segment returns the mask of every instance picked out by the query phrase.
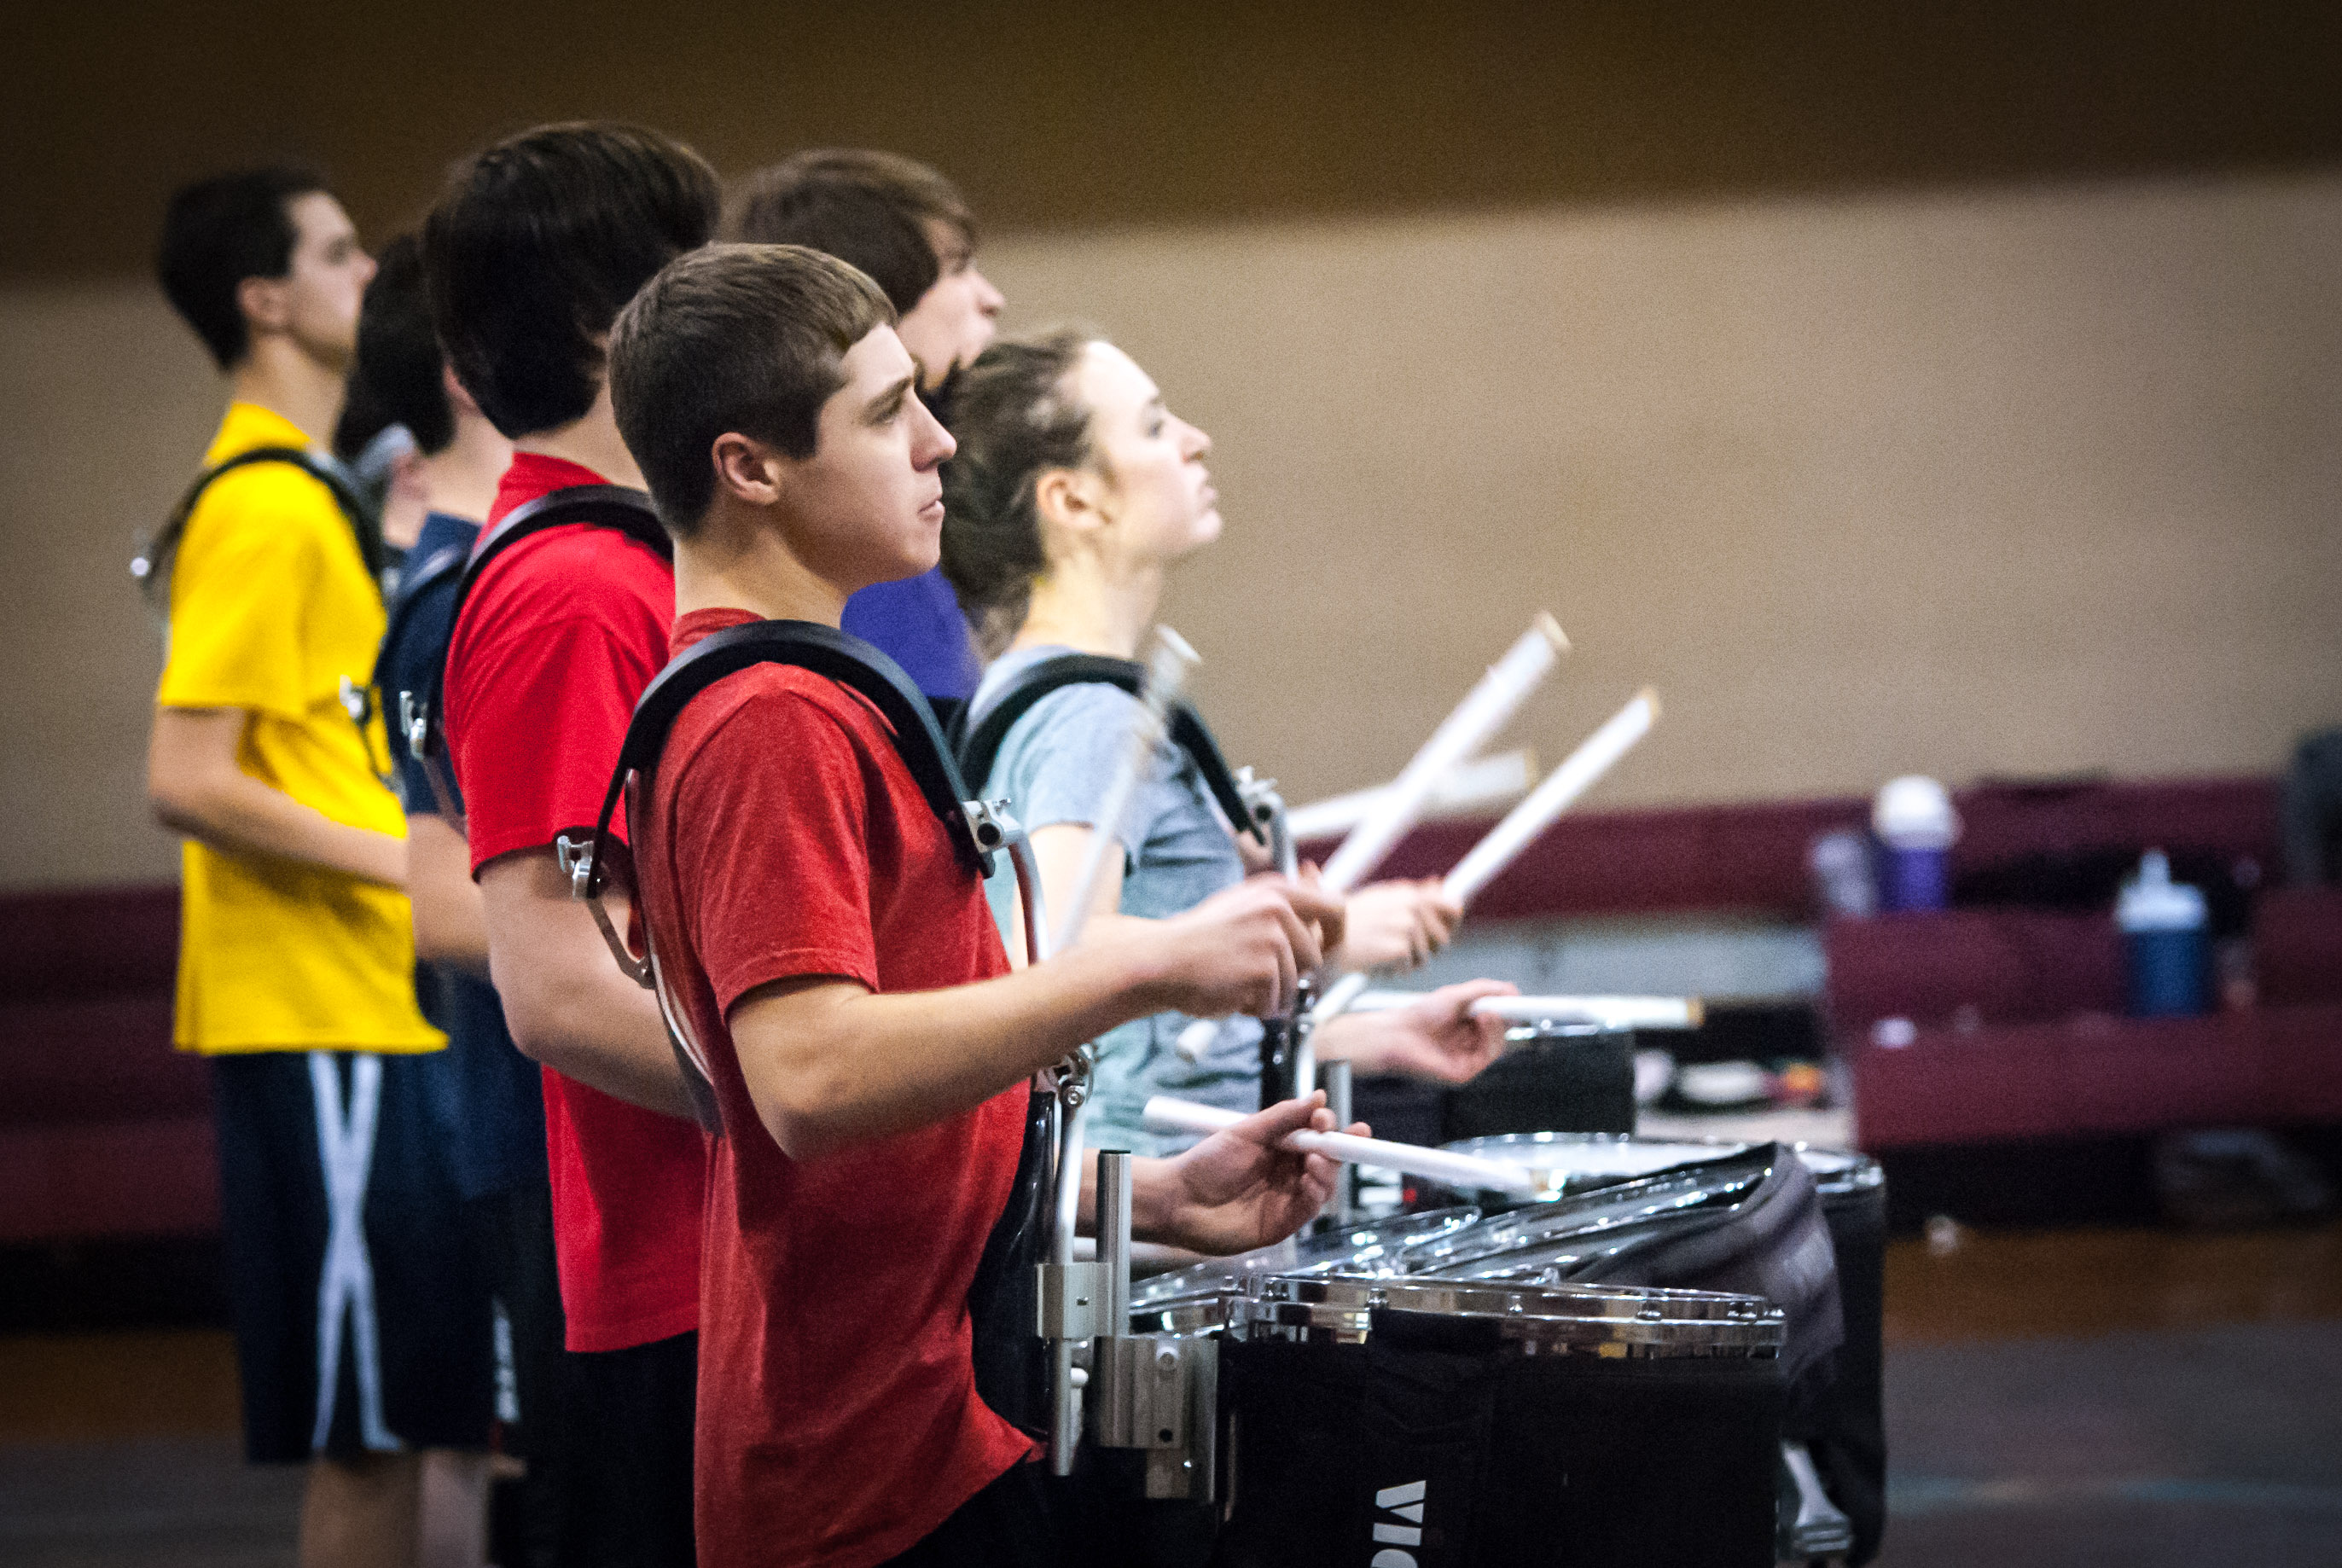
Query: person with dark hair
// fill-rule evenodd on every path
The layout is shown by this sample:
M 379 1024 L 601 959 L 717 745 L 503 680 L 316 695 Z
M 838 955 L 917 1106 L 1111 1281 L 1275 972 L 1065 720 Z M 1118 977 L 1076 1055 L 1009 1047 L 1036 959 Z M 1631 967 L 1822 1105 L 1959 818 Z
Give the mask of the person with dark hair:
M 210 1057 L 247 1457 L 310 1465 L 301 1537 L 305 1563 L 409 1564 L 425 1543 L 457 1549 L 434 1561 L 479 1560 L 477 1458 L 487 1443 L 493 1388 L 488 1299 L 465 1265 L 458 1209 L 429 1109 L 430 1056 L 445 1044 L 417 1009 L 404 821 L 381 774 L 388 765 L 382 720 L 362 699 L 385 624 L 371 520 L 315 444 L 335 424 L 372 265 L 339 203 L 312 173 L 272 168 L 218 176 L 180 191 L 169 204 L 158 260 L 165 290 L 228 375 L 232 401 L 196 482 L 146 557 L 148 592 L 169 610 L 169 639 L 150 744 L 148 795 L 162 824 L 185 836 L 175 1044 Z
M 868 149 L 818 149 L 797 154 L 742 181 L 726 214 L 725 236 L 738 241 L 802 245 L 839 257 L 874 279 L 897 313 L 897 335 L 922 368 L 921 391 L 933 405 L 941 406 L 956 375 L 991 342 L 1004 297 L 974 265 L 978 234 L 973 214 L 958 189 L 934 169 L 899 155 Z M 971 696 L 980 673 L 963 615 L 940 574 L 931 571 L 898 582 L 876 584 L 857 593 L 846 607 L 843 627 L 878 645 L 902 664 L 928 696 L 956 704 Z
M 802 667 L 757 663 L 711 684 L 676 716 L 639 811 L 638 903 L 679 1026 L 706 1061 L 721 1124 L 709 1193 L 698 1462 L 701 1561 L 710 1565 L 1038 1564 L 1056 1560 L 1032 1440 L 976 1369 L 978 1265 L 1004 1218 L 1027 1212 L 1018 1175 L 1032 1079 L 1106 1025 L 1173 1004 L 1206 1011 L 1272 1010 L 1309 964 L 1339 906 L 1304 885 L 1262 877 L 1171 922 L 1092 943 L 1013 974 L 973 865 L 960 859 L 876 707 L 848 686 Z M 611 345 L 613 402 L 676 544 L 678 655 L 726 630 L 771 617 L 835 627 L 852 592 L 933 566 L 942 511 L 936 469 L 952 442 L 914 393 L 916 371 L 885 295 L 857 270 L 806 247 L 718 245 L 672 262 L 621 315 Z M 1330 1164 L 1279 1149 L 1284 1135 L 1332 1120 L 1315 1099 L 1258 1114 L 1173 1162 L 1139 1161 L 1132 1210 L 1136 1233 L 1222 1253 L 1281 1238 L 1314 1214 L 1332 1190 Z M 1006 1333 L 1033 1334 L 1030 1303 Z
M 515 1567 L 566 1562 L 576 1556 L 568 1437 L 575 1426 L 555 1256 L 539 1070 L 515 1048 L 492 984 L 482 900 L 472 878 L 460 811 L 446 815 L 422 763 L 404 745 L 397 749 L 399 790 L 407 814 L 411 895 L 426 1011 L 450 1038 L 435 1104 L 474 1247 L 506 1319 L 515 1406 L 505 1413 L 502 1451 L 521 1459 Z M 376 668 L 375 689 L 393 703 L 400 691 L 423 691 L 445 656 L 457 584 L 513 451 L 446 368 L 431 320 L 418 241 L 405 235 L 385 245 L 361 315 L 352 389 L 413 437 L 414 452 L 394 491 L 411 491 L 423 515 Z
M 1205 460 L 1210 439 L 1169 412 L 1153 381 L 1125 354 L 1093 331 L 1067 329 L 989 347 L 965 375 L 949 418 L 958 453 L 946 466 L 942 567 L 979 626 L 991 663 L 968 713 L 978 724 L 1024 676 L 1068 654 L 1133 659 L 1153 621 L 1169 567 L 1217 537 L 1223 524 Z M 1120 760 L 1136 698 L 1094 678 L 1048 691 L 1006 728 L 980 794 L 1008 799 L 1031 837 L 1046 898 L 1054 909 L 1075 897 L 1095 834 L 1095 812 Z M 1194 759 L 1167 745 L 1127 818 L 1119 854 L 1107 855 L 1091 920 L 1114 924 L 1166 919 L 1244 880 L 1246 864 Z M 1260 1031 L 1250 1019 L 1226 1019 L 1197 1050 L 1195 1018 L 1166 1011 L 1101 1035 L 1090 1116 L 1094 1137 L 1145 1153 L 1172 1154 L 1194 1139 L 1148 1129 L 1142 1113 L 1147 1098 L 1166 1094 L 1244 1110 L 1260 1103 Z M 1513 988 L 1476 980 L 1436 990 L 1398 1010 L 1337 1017 L 1316 1034 L 1318 1057 L 1351 1060 L 1362 1073 L 1406 1073 L 1454 1082 L 1473 1076 L 1502 1049 L 1504 1024 L 1470 1015 L 1472 1003 Z M 1447 942 L 1460 914 L 1430 882 L 1390 881 L 1362 889 L 1348 902 L 1346 942 L 1331 958 L 1338 967 L 1370 969 L 1416 965 Z M 1006 923 L 1014 891 L 995 886 L 995 913 Z
M 432 506 L 431 485 L 422 474 L 425 462 L 449 446 L 457 434 L 455 407 L 440 385 L 445 371 L 430 320 L 417 240 L 403 234 L 383 248 L 361 312 L 355 363 L 348 379 L 345 405 L 333 434 L 333 452 L 379 511 L 384 541 L 404 567 L 405 554 L 416 545 Z M 479 470 L 492 459 L 497 465 L 485 476 L 489 494 L 510 449 L 464 397 L 474 416 L 470 427 L 493 444 L 459 454 L 460 477 L 441 462 L 441 487 L 454 483 L 476 493 L 481 484 Z
M 556 838 L 592 824 L 636 701 L 664 661 L 674 605 L 673 575 L 636 465 L 613 420 L 605 370 L 607 332 L 619 309 L 665 262 L 710 238 L 720 207 L 716 177 L 697 154 L 656 132 L 624 125 L 577 124 L 537 127 L 486 148 L 459 165 L 425 222 L 422 248 L 433 320 L 456 381 L 515 449 L 488 512 L 481 560 L 468 571 L 447 644 L 441 721 L 466 819 L 468 868 L 480 892 L 490 970 L 514 1041 L 540 1064 L 560 1292 L 579 1400 L 572 1484 L 586 1560 L 645 1564 L 691 1561 L 691 1451 L 705 1145 L 656 1000 L 613 968 L 596 925 L 556 861 Z M 499 537 L 575 501 L 581 518 Z

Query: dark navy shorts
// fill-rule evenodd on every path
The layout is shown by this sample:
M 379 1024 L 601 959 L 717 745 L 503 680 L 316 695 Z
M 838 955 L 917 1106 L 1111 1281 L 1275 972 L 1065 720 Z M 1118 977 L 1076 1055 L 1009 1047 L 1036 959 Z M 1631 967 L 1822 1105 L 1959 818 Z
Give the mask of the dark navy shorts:
M 434 1074 L 446 1071 L 443 1053 L 406 1055 L 332 1052 L 274 1052 L 212 1057 L 230 1293 L 238 1348 L 247 1457 L 253 1463 L 290 1463 L 429 1448 L 483 1450 L 489 1444 L 496 1383 L 494 1315 L 489 1283 L 466 1240 L 465 1220 L 441 1134 L 433 1119 Z

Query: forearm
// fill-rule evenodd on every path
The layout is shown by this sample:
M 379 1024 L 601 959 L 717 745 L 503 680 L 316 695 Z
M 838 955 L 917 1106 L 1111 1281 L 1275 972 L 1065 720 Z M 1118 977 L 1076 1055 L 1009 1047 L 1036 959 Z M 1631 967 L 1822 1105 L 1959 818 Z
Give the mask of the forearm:
M 482 867 L 479 879 L 493 978 L 514 1040 L 525 1055 L 571 1078 L 638 1106 L 683 1118 L 694 1114 L 685 1081 L 656 998 L 616 965 L 589 910 L 573 897 L 550 846 L 497 857 Z M 608 895 L 609 913 L 617 928 L 626 929 L 629 915 L 623 900 Z
M 733 1012 L 733 1033 L 759 1114 L 780 1146 L 799 1159 L 928 1125 L 966 1111 L 1063 1058 L 1106 1030 L 1158 1009 L 1153 972 L 1127 944 L 1086 942 L 1047 964 L 978 984 L 924 993 L 873 994 L 846 981 L 816 980 L 746 999 Z
M 1318 1060 L 1343 1060 L 1368 1072 L 1375 1071 L 1386 1054 L 1396 1029 L 1392 1014 L 1346 1013 L 1313 1030 L 1311 1036 L 1311 1049 Z
M 435 814 L 417 814 L 409 818 L 409 894 L 413 907 L 417 959 L 457 969 L 485 981 L 491 974 L 483 897 L 469 874 L 468 851 L 463 835 Z
M 1184 1245 L 1189 1239 L 1182 1226 L 1184 1193 L 1173 1160 L 1135 1155 L 1132 1160 L 1132 1239 Z M 1077 1234 L 1096 1235 L 1096 1193 L 1099 1150 L 1086 1151 L 1082 1171 L 1081 1194 L 1077 1213 Z
M 510 1033 L 522 1054 L 565 1076 L 636 1106 L 681 1118 L 691 1118 L 695 1112 L 655 996 L 621 973 L 605 954 L 599 965 L 564 966 L 557 974 L 507 952 L 490 937 L 490 976 L 502 1000 Z
M 407 874 L 405 841 L 400 837 L 338 823 L 238 769 L 215 772 L 199 780 L 154 791 L 153 801 L 158 818 L 168 827 L 221 851 L 243 855 L 294 861 L 393 888 L 404 887 Z

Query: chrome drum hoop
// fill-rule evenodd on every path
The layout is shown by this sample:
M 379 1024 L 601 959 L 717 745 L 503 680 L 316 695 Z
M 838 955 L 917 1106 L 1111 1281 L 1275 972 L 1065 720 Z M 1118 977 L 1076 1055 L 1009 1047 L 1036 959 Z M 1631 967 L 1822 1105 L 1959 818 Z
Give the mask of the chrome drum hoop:
M 1317 1275 L 1258 1279 L 1236 1303 L 1231 1332 L 1248 1342 L 1366 1343 L 1376 1335 L 1376 1312 L 1471 1319 L 1494 1325 L 1500 1354 L 1576 1355 L 1606 1359 L 1773 1358 L 1787 1338 L 1784 1313 L 1758 1297 L 1719 1293 L 1606 1285 L 1489 1286 L 1446 1282 Z
M 1565 1195 L 1650 1175 L 1682 1165 L 1730 1158 L 1757 1146 L 1749 1143 L 1718 1139 L 1653 1138 L 1638 1134 L 1536 1132 L 1492 1134 L 1442 1144 L 1444 1151 L 1519 1164 L 1538 1177 L 1548 1196 Z M 1842 1197 L 1883 1186 L 1884 1170 L 1876 1160 L 1854 1151 L 1799 1143 L 1787 1144 L 1804 1163 L 1824 1198 Z

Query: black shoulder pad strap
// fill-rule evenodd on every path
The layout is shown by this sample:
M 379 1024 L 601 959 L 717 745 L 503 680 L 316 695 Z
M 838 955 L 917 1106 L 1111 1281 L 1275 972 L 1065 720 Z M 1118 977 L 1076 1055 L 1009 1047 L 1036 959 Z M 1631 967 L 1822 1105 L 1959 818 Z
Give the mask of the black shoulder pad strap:
M 966 798 L 962 780 L 929 704 L 901 667 L 876 647 L 838 629 L 803 621 L 766 620 L 738 625 L 713 634 L 669 663 L 638 701 L 595 827 L 592 889 L 598 891 L 606 880 L 609 824 L 631 776 L 646 791 L 676 720 L 693 699 L 715 683 L 755 664 L 771 663 L 805 668 L 856 692 L 874 704 L 891 726 L 895 745 L 966 864 L 981 876 L 989 867 L 961 804 Z
M 962 774 L 983 787 L 1013 726 L 1046 696 L 1070 684 L 1107 684 L 1136 697 L 1144 684 L 1144 666 L 1134 661 L 1086 654 L 1066 654 L 1039 661 L 1018 677 L 967 731 L 958 752 Z M 1266 844 L 1266 829 L 1254 820 L 1233 773 L 1207 727 L 1191 706 L 1183 702 L 1174 706 L 1169 737 L 1194 762 L 1207 788 L 1231 824 Z
M 378 518 L 339 466 L 305 448 L 280 445 L 254 448 L 225 459 L 198 474 L 143 554 L 142 586 L 161 607 L 167 609 L 167 574 L 186 526 L 200 498 L 215 481 L 237 469 L 263 463 L 284 463 L 298 468 L 325 485 L 353 532 L 367 573 L 378 589 L 386 556 Z
M 558 489 L 515 509 L 475 542 L 458 585 L 450 619 L 449 648 L 467 598 L 489 564 L 526 537 L 558 526 L 581 524 L 618 531 L 671 562 L 674 546 L 646 493 L 622 485 L 585 485 Z M 435 754 L 445 746 L 444 715 L 446 652 L 445 648 L 433 672 L 425 711 L 425 751 Z
M 468 552 L 460 545 L 449 544 L 401 575 L 398 590 L 390 606 L 387 623 L 373 676 L 373 686 L 380 691 L 389 659 L 404 635 L 415 603 L 425 592 L 454 576 L 464 568 Z

